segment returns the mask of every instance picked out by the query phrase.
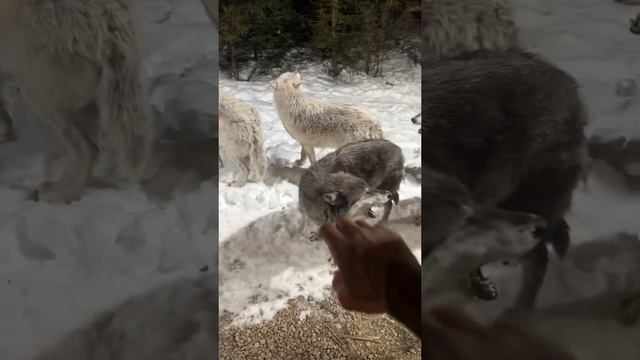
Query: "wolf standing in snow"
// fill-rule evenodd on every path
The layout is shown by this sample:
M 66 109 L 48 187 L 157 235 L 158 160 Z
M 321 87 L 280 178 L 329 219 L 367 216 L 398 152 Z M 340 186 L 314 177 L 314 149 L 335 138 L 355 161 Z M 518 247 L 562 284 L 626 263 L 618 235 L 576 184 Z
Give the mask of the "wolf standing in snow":
M 90 177 L 99 152 L 106 148 L 114 154 L 121 173 L 127 178 L 137 180 L 143 175 L 151 147 L 153 128 L 147 108 L 141 76 L 141 66 L 133 5 L 133 0 L 68 0 L 46 1 L 3 0 L 0 4 L 0 70 L 18 85 L 21 95 L 62 140 L 68 159 L 68 167 L 59 180 L 44 186 L 36 194 L 39 201 L 66 203 L 79 199 Z M 102 144 L 98 139 L 105 139 L 107 144 Z
M 274 91 L 274 101 L 280 120 L 287 131 L 302 147 L 300 159 L 296 161 L 296 165 L 302 165 L 308 157 L 312 165 L 316 162 L 314 147 L 337 148 L 346 144 L 367 139 L 373 139 L 382 138 L 383 134 L 380 124 L 370 112 L 363 108 L 348 104 L 328 103 L 305 96 L 300 88 L 302 83 L 299 72 L 288 72 L 280 75 L 272 84 Z
M 516 50 L 504 51 L 490 51 L 480 50 L 445 61 L 423 70 L 422 98 L 424 119 L 422 123 L 423 149 L 423 163 L 429 168 L 457 179 L 469 190 L 475 203 L 484 208 L 494 207 L 539 215 L 548 223 L 541 235 L 543 240 L 523 258 L 523 285 L 513 310 L 527 309 L 533 306 L 545 275 L 548 261 L 546 243 L 550 243 L 561 257 L 565 254 L 569 245 L 568 227 L 563 218 L 570 205 L 573 191 L 583 170 L 586 156 L 584 129 L 586 122 L 586 112 L 575 81 L 571 76 L 535 55 Z
M 241 179 L 232 181 L 231 186 L 243 186 L 251 176 L 256 180 L 262 179 L 266 170 L 267 162 L 264 150 L 264 136 L 261 121 L 257 112 L 249 105 L 239 101 L 220 89 L 219 94 L 219 136 L 221 147 L 233 165 L 237 166 L 241 173 Z
M 519 48 L 518 32 L 513 17 L 511 6 L 511 0 L 427 0 L 422 12 L 423 34 L 423 61 L 430 63 L 456 56 L 465 52 L 486 49 L 506 50 Z
M 404 160 L 401 149 L 396 145 L 384 139 L 370 139 L 344 145 L 321 159 L 309 167 L 302 176 L 299 185 L 299 202 L 301 211 L 307 215 L 319 225 L 334 222 L 341 215 L 347 213 L 360 202 L 366 202 L 372 199 L 380 199 L 385 208 L 381 221 L 388 221 L 393 202 L 398 203 L 398 190 L 404 175 Z

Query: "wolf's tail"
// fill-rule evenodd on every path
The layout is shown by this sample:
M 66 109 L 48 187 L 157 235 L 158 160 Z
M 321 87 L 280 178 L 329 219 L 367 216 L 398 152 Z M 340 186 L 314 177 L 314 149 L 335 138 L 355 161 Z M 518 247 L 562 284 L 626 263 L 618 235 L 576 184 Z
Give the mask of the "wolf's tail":
M 122 175 L 131 180 L 139 180 L 144 174 L 149 159 L 153 136 L 153 128 L 152 119 L 146 104 L 146 96 L 142 79 L 141 57 L 139 47 L 133 9 L 126 3 L 119 5 L 114 4 L 113 11 L 104 14 L 109 33 L 104 35 L 107 37 L 103 54 L 103 75 L 101 87 L 101 105 L 100 124 L 108 145 L 115 154 L 118 167 Z

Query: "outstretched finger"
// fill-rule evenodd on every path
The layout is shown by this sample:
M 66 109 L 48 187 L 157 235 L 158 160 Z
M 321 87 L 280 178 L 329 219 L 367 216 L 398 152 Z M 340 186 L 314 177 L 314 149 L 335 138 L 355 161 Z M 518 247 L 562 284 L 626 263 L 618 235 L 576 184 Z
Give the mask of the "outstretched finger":
M 343 269 L 344 265 L 344 259 L 343 261 L 344 254 L 342 250 L 344 249 L 344 243 L 346 240 L 343 234 L 337 229 L 335 225 L 331 224 L 325 224 L 320 227 L 318 234 L 323 239 L 327 246 L 332 257 L 336 262 L 339 269 Z
M 479 334 L 487 332 L 487 328 L 464 312 L 452 306 L 443 305 L 433 308 L 430 313 L 431 317 L 444 326 L 461 331 L 471 333 Z
M 335 226 L 344 236 L 344 237 L 350 245 L 357 246 L 362 240 L 361 238 L 363 229 L 360 227 L 350 219 L 346 217 L 342 217 L 337 219 Z
M 364 220 L 357 220 L 356 219 L 355 224 L 363 228 L 364 229 L 370 230 L 374 228 L 369 224 L 369 223 Z

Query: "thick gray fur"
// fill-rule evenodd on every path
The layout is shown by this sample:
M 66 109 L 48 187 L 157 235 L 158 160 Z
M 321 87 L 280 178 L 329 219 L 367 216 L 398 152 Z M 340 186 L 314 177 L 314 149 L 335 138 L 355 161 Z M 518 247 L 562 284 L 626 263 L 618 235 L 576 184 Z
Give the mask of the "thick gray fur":
M 423 167 L 454 178 L 467 189 L 476 205 L 485 208 L 498 208 L 540 215 L 548 225 L 541 237 L 545 238 L 523 260 L 523 285 L 514 309 L 527 309 L 533 306 L 546 272 L 548 258 L 546 243 L 550 243 L 559 255 L 563 256 L 569 245 L 568 228 L 563 218 L 570 206 L 573 191 L 577 184 L 586 162 L 584 127 L 586 123 L 586 112 L 575 81 L 571 76 L 538 56 L 517 50 L 479 50 L 444 61 L 423 70 L 422 105 Z M 425 196 L 424 201 L 428 204 L 431 200 Z
M 358 202 L 364 197 L 371 196 L 380 191 L 388 192 L 387 200 L 381 221 L 388 220 L 392 205 L 392 201 L 398 202 L 398 196 L 397 192 L 404 175 L 404 160 L 401 149 L 391 142 L 383 139 L 370 139 L 345 145 L 319 160 L 308 168 L 301 178 L 299 186 L 299 209 L 318 224 L 331 223 L 335 221 L 338 216 L 346 213 Z

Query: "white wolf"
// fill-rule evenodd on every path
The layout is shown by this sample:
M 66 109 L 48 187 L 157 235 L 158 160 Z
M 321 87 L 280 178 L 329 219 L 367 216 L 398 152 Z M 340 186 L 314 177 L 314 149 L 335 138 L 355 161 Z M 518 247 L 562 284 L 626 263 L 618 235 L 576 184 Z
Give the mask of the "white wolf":
M 521 48 L 518 36 L 518 31 L 513 18 L 511 0 L 427 0 L 422 13 L 423 33 L 423 59 L 428 63 L 457 56 L 465 52 L 483 49 L 504 50 Z
M 368 139 L 377 139 L 383 137 L 382 129 L 380 124 L 372 113 L 363 108 L 348 104 L 334 103 L 325 102 L 305 96 L 300 88 L 302 83 L 300 72 L 287 72 L 280 75 L 272 84 L 274 91 L 274 101 L 280 120 L 287 131 L 302 147 L 300 159 L 296 161 L 296 165 L 302 165 L 308 157 L 312 165 L 316 162 L 314 147 L 337 148 L 346 144 Z
M 0 4 L 0 72 L 18 85 L 21 95 L 60 138 L 66 150 L 69 164 L 61 178 L 36 192 L 37 200 L 66 203 L 79 199 L 90 177 L 99 152 L 106 150 L 112 151 L 122 175 L 135 181 L 143 174 L 152 141 L 153 128 L 146 104 L 141 75 L 141 66 L 133 0 L 68 0 L 46 1 L 3 0 Z
M 252 175 L 254 180 L 260 180 L 265 176 L 267 161 L 264 151 L 264 136 L 261 121 L 259 115 L 253 107 L 234 98 L 221 89 L 219 89 L 219 140 L 224 153 L 228 158 L 241 172 L 241 178 L 229 183 L 233 186 L 243 186 Z

